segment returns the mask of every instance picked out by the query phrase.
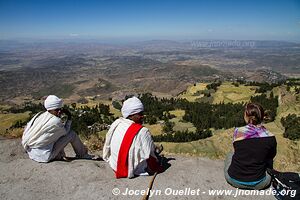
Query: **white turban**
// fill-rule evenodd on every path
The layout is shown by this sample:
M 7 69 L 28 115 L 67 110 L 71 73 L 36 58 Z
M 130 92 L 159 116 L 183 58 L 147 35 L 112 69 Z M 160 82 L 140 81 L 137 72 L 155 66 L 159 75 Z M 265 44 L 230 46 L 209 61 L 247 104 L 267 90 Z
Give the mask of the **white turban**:
M 62 108 L 63 100 L 54 95 L 49 95 L 44 102 L 44 107 L 48 110 L 52 110 L 60 108 Z
M 126 118 L 131 115 L 139 113 L 143 111 L 144 111 L 144 107 L 141 101 L 136 97 L 131 97 L 133 98 L 130 98 L 123 102 L 123 105 L 121 111 L 124 118 Z

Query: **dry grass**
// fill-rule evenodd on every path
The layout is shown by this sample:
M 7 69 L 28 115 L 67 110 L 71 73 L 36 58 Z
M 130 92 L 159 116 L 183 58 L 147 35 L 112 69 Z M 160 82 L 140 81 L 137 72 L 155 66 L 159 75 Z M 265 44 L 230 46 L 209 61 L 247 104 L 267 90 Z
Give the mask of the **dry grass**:
M 229 130 L 221 131 L 215 131 L 213 136 L 212 137 L 201 140 L 185 143 L 162 143 L 164 146 L 165 151 L 170 154 L 181 154 L 193 156 L 197 156 L 208 157 L 212 159 L 224 159 L 226 154 L 231 151 L 232 151 L 231 136 L 232 135 L 233 129 L 227 129 Z
M 106 133 L 107 135 L 108 130 L 103 130 L 99 132 L 98 135 L 100 137 L 105 139 L 106 137 Z
M 184 130 L 192 131 L 192 132 L 196 131 L 196 129 L 192 123 L 188 122 L 182 122 L 181 119 L 177 118 L 174 118 L 169 121 L 176 123 L 175 124 L 173 128 L 174 131 L 186 131 Z
M 145 127 L 148 128 L 152 136 L 153 135 L 160 135 L 162 132 L 162 124 L 158 123 L 159 124 L 150 125 L 148 124 L 144 124 Z
M 4 105 L 0 105 L 0 111 L 5 110 L 10 108 L 12 106 Z
M 274 95 L 280 96 L 279 97 L 279 107 L 277 111 L 277 119 L 281 120 L 281 117 L 285 117 L 289 114 L 300 114 L 300 101 L 298 100 L 297 101 L 297 97 L 298 95 L 298 99 L 300 99 L 300 95 L 299 94 L 296 96 L 296 95 L 286 91 L 286 87 L 285 86 L 281 86 L 273 89 Z
M 98 151 L 103 149 L 105 138 L 100 137 L 96 135 L 92 135 L 90 136 L 86 139 L 84 141 L 84 145 L 86 145 L 90 151 Z
M 170 121 L 175 123 L 175 125 L 173 129 L 175 131 L 186 131 L 184 130 L 192 131 L 196 131 L 196 129 L 192 123 L 188 122 L 182 122 L 182 118 L 185 114 L 185 110 L 173 110 L 175 111 L 170 111 L 170 114 L 172 114 L 176 116 L 176 117 L 170 120 Z
M 194 85 L 189 86 L 186 91 L 182 94 L 177 97 L 180 98 L 186 99 L 191 102 L 194 102 L 199 98 L 203 97 L 203 94 L 199 95 L 197 95 L 195 94 L 199 91 L 203 91 L 207 89 L 206 88 L 207 84 L 205 83 L 197 83 L 194 87 Z
M 277 142 L 277 155 L 275 159 L 275 168 L 280 170 L 289 171 L 300 171 L 300 157 L 298 156 L 300 152 L 300 141 L 292 141 L 283 137 L 283 134 L 284 130 L 283 130 L 281 125 L 279 126 L 274 122 L 265 125 L 267 129 L 275 135 Z
M 16 129 L 11 129 L 7 131 L 6 131 L 2 134 L 1 135 L 7 138 L 18 138 L 22 137 L 24 129 L 22 128 L 14 128 Z
M 185 110 L 181 110 L 177 109 L 179 110 L 170 111 L 170 114 L 172 114 L 176 116 L 177 118 L 181 118 L 182 120 L 182 118 L 185 114 Z
M 19 113 L 15 114 L 11 113 L 5 114 L 0 114 L 0 135 L 7 134 L 6 131 L 8 129 L 17 121 L 20 120 L 26 120 L 29 116 L 29 112 L 24 112 L 26 113 Z
M 250 100 L 251 96 L 255 95 L 255 86 L 249 86 L 241 85 L 238 87 L 233 86 L 231 82 L 224 82 L 213 95 L 213 104 L 216 104 L 221 102 L 228 103 L 233 103 L 246 102 Z

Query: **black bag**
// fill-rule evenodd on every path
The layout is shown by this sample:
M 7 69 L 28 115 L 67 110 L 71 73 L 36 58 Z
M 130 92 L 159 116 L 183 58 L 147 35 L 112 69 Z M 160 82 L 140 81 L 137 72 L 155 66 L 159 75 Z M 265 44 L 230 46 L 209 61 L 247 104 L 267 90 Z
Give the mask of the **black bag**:
M 269 173 L 272 178 L 272 185 L 274 190 L 276 191 L 276 196 L 275 194 L 276 199 L 281 200 L 300 200 L 300 174 L 291 172 L 279 172 L 275 170 L 271 169 L 267 169 L 268 174 Z

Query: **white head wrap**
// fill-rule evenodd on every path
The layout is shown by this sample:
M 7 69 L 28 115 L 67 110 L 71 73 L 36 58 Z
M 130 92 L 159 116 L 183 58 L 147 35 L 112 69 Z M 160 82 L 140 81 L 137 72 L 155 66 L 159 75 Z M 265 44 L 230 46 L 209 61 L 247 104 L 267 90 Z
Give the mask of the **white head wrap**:
M 54 95 L 49 95 L 44 102 L 44 107 L 48 110 L 52 110 L 57 109 L 62 107 L 63 101 L 63 100 Z
M 144 107 L 141 101 L 137 97 L 134 97 L 130 98 L 123 102 L 123 105 L 121 111 L 124 118 L 126 118 L 131 115 L 139 113 L 143 111 L 144 111 Z

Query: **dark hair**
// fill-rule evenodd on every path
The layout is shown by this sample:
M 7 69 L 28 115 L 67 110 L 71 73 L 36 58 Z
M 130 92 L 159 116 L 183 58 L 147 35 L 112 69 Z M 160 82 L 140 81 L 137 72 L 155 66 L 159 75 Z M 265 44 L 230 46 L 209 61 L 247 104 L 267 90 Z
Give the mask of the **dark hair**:
M 264 115 L 265 115 L 263 107 L 259 104 L 255 103 L 248 103 L 245 107 L 245 113 L 248 120 L 247 124 L 248 123 L 252 123 L 250 124 L 256 125 L 262 123 L 263 119 L 264 119 Z

